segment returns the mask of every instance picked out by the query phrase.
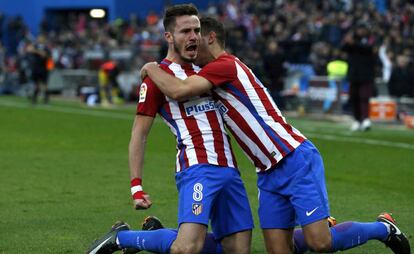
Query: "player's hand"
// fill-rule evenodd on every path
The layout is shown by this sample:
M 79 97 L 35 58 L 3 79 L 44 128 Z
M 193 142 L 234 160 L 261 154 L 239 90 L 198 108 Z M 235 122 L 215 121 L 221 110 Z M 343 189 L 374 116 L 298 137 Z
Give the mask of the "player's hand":
M 152 204 L 152 200 L 151 202 L 149 195 L 145 193 L 143 193 L 142 198 L 133 200 L 134 204 L 134 208 L 137 210 L 141 210 L 150 208 Z
M 142 184 L 142 179 L 137 177 L 138 178 L 133 178 L 131 181 L 131 192 L 135 210 L 147 209 L 151 207 L 152 203 L 150 199 L 148 194 L 143 191 Z
M 143 79 L 148 75 L 147 73 L 148 69 L 155 67 L 158 67 L 158 63 L 156 62 L 151 62 L 147 63 L 141 68 L 140 73 L 141 80 L 145 80 Z

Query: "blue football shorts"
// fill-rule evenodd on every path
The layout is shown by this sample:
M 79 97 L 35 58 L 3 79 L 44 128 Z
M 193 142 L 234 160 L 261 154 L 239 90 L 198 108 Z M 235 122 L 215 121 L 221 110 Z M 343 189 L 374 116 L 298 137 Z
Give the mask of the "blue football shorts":
M 254 225 L 251 210 L 244 185 L 241 179 L 239 171 L 235 168 L 215 166 L 208 164 L 198 164 L 191 167 L 183 171 L 176 174 L 176 182 L 179 195 L 178 220 L 179 225 L 182 223 L 196 223 L 203 224 L 207 226 L 210 219 L 213 232 L 216 239 L 220 239 L 231 234 L 238 232 L 252 229 Z
M 261 226 L 262 229 L 283 229 L 292 228 L 298 225 L 304 226 L 328 217 L 329 215 L 329 204 L 325 181 L 324 168 L 322 159 L 320 153 L 310 141 L 306 140 L 287 156 L 280 161 L 275 168 L 269 170 L 264 172 L 258 173 L 259 205 L 258 213 Z

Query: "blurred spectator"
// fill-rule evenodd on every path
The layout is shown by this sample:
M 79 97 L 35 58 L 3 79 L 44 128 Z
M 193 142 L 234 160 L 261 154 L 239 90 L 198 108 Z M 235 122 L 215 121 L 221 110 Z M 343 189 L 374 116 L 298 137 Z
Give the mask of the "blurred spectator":
M 270 41 L 267 47 L 267 52 L 263 59 L 264 73 L 264 79 L 265 83 L 268 87 L 272 96 L 280 109 L 284 109 L 284 101 L 281 95 L 284 89 L 284 79 L 286 74 L 286 70 L 284 66 L 285 60 L 285 56 L 281 51 L 276 41 Z
M 27 39 L 21 41 L 18 47 L 18 52 L 16 66 L 17 64 L 18 74 L 18 78 L 19 84 L 21 84 L 27 87 L 31 86 L 27 83 L 31 82 L 32 70 L 32 57 L 31 53 L 29 53 L 27 49 L 33 50 L 32 49 L 33 46 L 31 41 Z
M 3 26 L 5 18 L 5 17 L 4 13 L 0 11 L 0 41 L 2 44 L 3 40 Z
M 328 16 L 322 28 L 321 32 L 321 36 L 322 40 L 333 45 L 339 45 L 341 42 L 342 36 L 342 32 L 340 27 L 340 23 L 338 19 L 338 13 L 334 12 L 333 12 L 328 15 Z
M 227 29 L 227 50 L 237 55 L 252 66 L 258 74 L 274 80 L 271 61 L 269 45 L 274 41 L 277 45 L 277 52 L 283 52 L 283 61 L 289 66 L 306 74 L 301 81 L 301 87 L 306 87 L 306 81 L 313 75 L 327 75 L 326 68 L 332 53 L 341 48 L 344 36 L 355 29 L 358 21 L 370 26 L 370 34 L 367 40 L 374 50 L 382 45 L 380 52 L 385 52 L 386 58 L 381 58 L 384 82 L 390 75 L 391 63 L 395 65 L 394 56 L 405 55 L 410 59 L 414 59 L 414 1 L 393 0 L 389 1 L 378 0 L 374 1 L 339 0 L 333 1 L 279 0 L 275 1 L 263 0 L 226 0 L 210 2 L 205 14 L 215 16 L 224 23 Z M 131 56 L 127 65 L 130 69 L 138 69 L 144 62 L 158 60 L 163 48 L 163 35 L 162 22 L 159 18 L 160 14 L 152 11 L 145 17 L 130 16 L 128 20 L 117 19 L 112 22 L 102 20 L 92 19 L 87 15 L 74 11 L 68 11 L 55 18 L 55 23 L 44 19 L 39 26 L 46 36 L 50 46 L 50 51 L 57 68 L 66 69 L 86 69 L 97 70 L 105 59 L 114 51 L 129 51 Z M 5 62 L 13 62 L 18 52 L 28 39 L 33 41 L 21 17 L 5 17 L 0 14 L 0 40 L 2 35 L 7 54 Z M 381 76 L 380 66 L 375 65 L 369 72 L 374 76 Z M 5 31 L 1 29 L 2 19 L 5 24 Z M 275 81 L 265 83 L 274 85 Z M 21 63 L 20 68 L 26 68 Z
M 341 54 L 340 50 L 336 49 L 332 54 L 331 61 L 328 62 L 327 67 L 327 74 L 329 78 L 329 79 L 340 80 L 345 80 L 347 76 L 349 67 L 347 62 L 345 61 L 346 57 Z
M 7 74 L 6 75 L 5 56 L 5 50 L 1 42 L 0 40 L 0 94 L 6 93 L 5 92 L 4 90 L 7 88 L 3 87 L 2 86 L 2 85 L 5 79 Z
M 350 99 L 354 120 L 354 122 L 351 127 L 351 131 L 363 130 L 363 131 L 367 130 L 371 127 L 371 123 L 368 117 L 369 109 L 369 100 L 374 94 L 375 65 L 376 61 L 373 45 L 374 43 L 370 34 L 368 25 L 365 23 L 359 23 L 354 31 L 352 31 L 345 37 L 342 49 L 347 53 L 349 68 L 348 75 L 348 79 L 350 83 Z
M 37 39 L 36 43 L 29 42 L 27 46 L 27 52 L 29 56 L 29 60 L 31 73 L 31 79 L 34 84 L 34 88 L 33 93 L 31 96 L 31 103 L 36 104 L 40 92 L 42 95 L 44 103 L 48 103 L 49 99 L 49 95 L 47 87 L 48 73 L 49 72 L 48 67 L 48 60 L 50 56 L 50 52 L 46 44 L 46 39 L 42 34 Z
M 152 26 L 157 24 L 159 20 L 159 18 L 157 14 L 153 11 L 150 11 L 146 18 L 147 25 Z
M 28 33 L 27 28 L 21 16 L 17 16 L 9 19 L 9 21 L 7 25 L 7 31 L 8 45 L 7 43 L 8 53 L 11 55 L 16 55 L 17 51 L 17 46 L 21 40 L 25 38 L 27 31 Z
M 210 2 L 209 1 L 207 12 L 206 10 L 207 15 L 212 16 L 216 16 L 218 14 L 218 10 L 216 5 L 214 3 Z
M 412 63 L 410 64 L 409 58 L 405 55 L 398 55 L 396 59 L 396 63 L 393 69 L 392 68 L 391 76 L 388 83 L 388 87 L 390 95 L 399 98 L 403 96 L 414 96 L 414 86 L 412 82 L 414 79 L 414 69 Z
M 316 75 L 325 76 L 327 75 L 326 68 L 327 64 L 330 59 L 331 52 L 332 50 L 330 44 L 329 44 L 325 42 L 321 41 L 313 44 L 310 56 L 309 57 L 310 62 L 312 65 L 315 71 Z
M 336 92 L 333 94 L 338 94 L 338 87 L 341 93 L 347 92 L 347 82 L 346 78 L 348 71 L 348 64 L 345 59 L 345 58 L 339 49 L 335 49 L 332 53 L 331 61 L 328 62 L 326 70 L 327 70 L 328 80 L 329 87 Z M 332 100 L 326 99 L 323 105 L 323 110 L 325 114 L 331 110 L 332 103 L 336 100 L 330 99 Z
M 6 70 L 5 66 L 6 60 L 6 54 L 5 49 L 2 44 L 0 40 L 0 84 L 1 82 L 1 76 L 3 76 L 4 75 Z
M 109 60 L 101 65 L 98 75 L 99 77 L 99 90 L 100 100 L 102 105 L 107 106 L 110 104 L 118 104 L 122 103 L 122 99 L 120 94 L 119 85 L 117 79 L 120 72 L 119 63 L 115 61 Z
M 393 66 L 392 65 L 391 59 L 393 56 L 392 57 L 392 52 L 388 50 L 388 44 L 386 40 L 384 40 L 384 43 L 380 46 L 379 51 L 379 57 L 381 61 L 382 65 L 382 81 L 384 84 L 388 84 L 389 81 L 391 76 Z
M 287 51 L 288 62 L 293 63 L 309 63 L 309 54 L 310 56 L 313 41 L 306 26 L 300 26 L 294 29 L 295 32 L 290 37 L 289 41 L 285 42 L 284 45 Z

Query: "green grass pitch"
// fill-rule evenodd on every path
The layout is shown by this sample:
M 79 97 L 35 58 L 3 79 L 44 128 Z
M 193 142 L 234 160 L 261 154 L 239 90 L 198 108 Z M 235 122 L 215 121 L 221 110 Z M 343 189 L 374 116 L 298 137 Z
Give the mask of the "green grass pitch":
M 0 253 L 83 253 L 94 239 L 106 232 L 114 221 L 122 219 L 137 229 L 145 215 L 157 215 L 167 227 L 176 227 L 177 205 L 177 193 L 174 179 L 175 141 L 164 123 L 158 117 L 151 132 L 147 146 L 143 182 L 144 190 L 150 194 L 154 203 L 151 209 L 144 211 L 134 211 L 130 196 L 127 150 L 134 113 L 134 106 L 112 109 L 88 108 L 76 102 L 52 101 L 51 105 L 31 106 L 22 98 L 0 96 Z M 294 118 L 288 120 L 314 142 L 324 158 L 331 213 L 340 222 L 349 220 L 364 221 L 373 221 L 379 212 L 392 211 L 401 229 L 411 238 L 414 232 L 414 130 L 375 125 L 372 131 L 365 133 L 349 133 L 346 125 L 328 122 Z M 257 200 L 256 177 L 253 167 L 234 143 L 240 168 L 249 196 L 255 218 L 255 228 L 253 234 L 252 253 L 265 253 L 264 245 L 257 218 Z M 383 244 L 373 241 L 352 251 L 348 253 L 392 253 Z

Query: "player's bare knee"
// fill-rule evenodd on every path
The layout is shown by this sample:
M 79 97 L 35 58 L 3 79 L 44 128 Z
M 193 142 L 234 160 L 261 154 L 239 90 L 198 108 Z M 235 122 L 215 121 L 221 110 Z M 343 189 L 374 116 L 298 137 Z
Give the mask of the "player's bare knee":
M 316 252 L 328 252 L 331 248 L 331 243 L 332 239 L 330 230 L 329 229 L 325 220 L 321 220 L 303 227 L 303 231 L 305 239 L 306 242 L 310 249 L 311 249 Z
M 279 241 L 277 242 L 266 242 L 266 250 L 268 254 L 293 254 L 294 252 L 294 248 L 293 243 L 292 241 L 288 242 L 283 241 Z
M 265 240 L 266 249 L 267 253 L 276 254 L 293 254 L 294 252 L 293 242 L 292 237 L 293 239 L 293 229 L 289 230 L 272 229 L 270 230 L 263 230 L 263 232 Z
M 287 247 L 277 246 L 276 244 L 273 246 L 267 246 L 266 249 L 267 253 L 270 254 L 292 254 L 294 253 L 293 246 L 291 247 Z
M 250 253 L 251 241 L 251 230 L 247 230 L 245 231 L 239 232 L 232 235 L 226 237 L 222 239 L 221 244 L 225 253 L 236 254 L 248 254 Z
M 250 247 L 249 245 L 245 246 L 244 245 L 242 246 L 230 246 L 232 247 L 226 246 L 228 247 L 223 246 L 224 253 L 231 254 L 249 254 L 250 252 Z
M 325 239 L 319 238 L 317 239 L 311 239 L 307 241 L 309 248 L 315 252 L 325 252 L 330 251 L 331 247 L 331 243 L 330 239 Z

